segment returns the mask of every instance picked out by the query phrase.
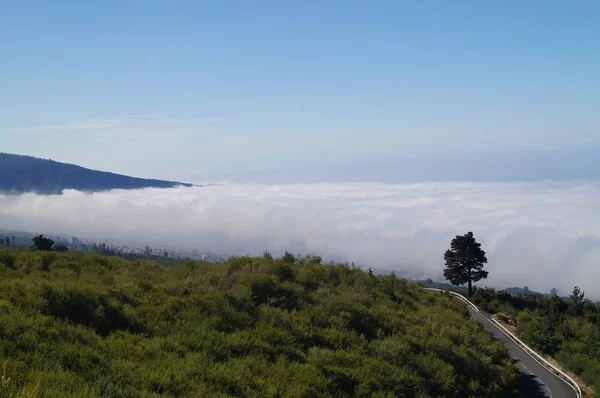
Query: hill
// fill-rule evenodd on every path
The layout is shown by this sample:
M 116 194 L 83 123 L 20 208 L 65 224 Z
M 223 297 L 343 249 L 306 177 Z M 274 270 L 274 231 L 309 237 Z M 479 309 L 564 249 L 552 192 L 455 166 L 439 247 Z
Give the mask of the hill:
M 231 258 L 219 265 L 187 260 L 166 266 L 150 261 L 135 261 L 92 254 L 0 250 L 0 356 L 4 359 L 0 397 L 20 394 L 43 397 L 231 397 L 461 397 L 474 396 L 505 397 L 516 396 L 513 388 L 518 376 L 503 345 L 470 320 L 464 306 L 449 298 L 392 276 L 374 276 L 347 265 L 321 265 L 318 258 Z
M 428 279 L 424 280 L 416 279 L 414 282 L 425 287 L 443 289 L 447 289 L 460 292 L 465 292 L 468 290 L 463 286 L 452 285 L 451 283 L 434 281 L 432 279 Z M 528 285 L 523 287 L 510 287 L 498 290 L 503 291 L 512 295 L 544 295 L 544 294 L 533 290 L 529 290 Z
M 62 163 L 51 160 L 37 158 L 28 156 L 0 153 L 0 192 L 13 193 L 35 192 L 42 194 L 59 194 L 65 189 L 73 189 L 93 192 L 114 189 L 134 189 L 154 187 L 159 188 L 168 188 L 180 185 L 191 186 L 190 184 L 184 184 L 176 182 L 137 178 L 101 171 L 93 170 L 70 164 Z

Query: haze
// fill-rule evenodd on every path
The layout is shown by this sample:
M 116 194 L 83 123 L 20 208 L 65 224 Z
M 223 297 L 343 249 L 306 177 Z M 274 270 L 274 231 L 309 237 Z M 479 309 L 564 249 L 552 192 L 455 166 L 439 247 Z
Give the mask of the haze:
M 232 254 L 260 254 L 265 248 L 279 256 L 285 249 L 297 253 L 316 253 L 327 259 L 354 262 L 360 266 L 391 270 L 407 276 L 441 279 L 444 252 L 455 235 L 473 230 L 488 254 L 490 277 L 484 284 L 497 287 L 524 286 L 546 292 L 555 287 L 567 294 L 575 284 L 585 289 L 589 297 L 600 299 L 600 207 L 597 199 L 600 195 L 600 182 L 494 183 L 346 184 L 266 185 L 237 184 L 194 188 L 156 189 L 85 194 L 75 191 L 65 191 L 63 195 L 41 196 L 30 194 L 19 196 L 0 196 L 0 214 L 4 226 L 34 232 L 60 232 L 82 236 L 148 243 L 159 247 L 167 245 Z

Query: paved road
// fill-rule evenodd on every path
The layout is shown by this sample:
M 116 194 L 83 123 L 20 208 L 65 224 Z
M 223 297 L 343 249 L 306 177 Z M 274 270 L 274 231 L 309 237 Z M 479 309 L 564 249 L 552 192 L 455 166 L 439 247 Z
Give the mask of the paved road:
M 526 398 L 534 397 L 539 398 L 543 397 L 562 398 L 576 398 L 576 393 L 570 386 L 552 373 L 548 371 L 538 363 L 526 352 L 509 338 L 496 326 L 489 320 L 490 316 L 483 312 L 479 313 L 468 307 L 472 319 L 483 325 L 484 328 L 493 334 L 496 338 L 504 343 L 510 354 L 517 363 L 517 367 L 521 372 L 521 379 L 524 389 Z

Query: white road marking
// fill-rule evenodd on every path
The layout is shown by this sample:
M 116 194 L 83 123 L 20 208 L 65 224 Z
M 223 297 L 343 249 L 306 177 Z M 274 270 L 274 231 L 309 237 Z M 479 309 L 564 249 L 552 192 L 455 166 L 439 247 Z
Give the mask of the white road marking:
M 525 371 L 531 375 L 535 376 L 526 366 L 521 363 L 519 363 L 520 366 L 525 369 Z

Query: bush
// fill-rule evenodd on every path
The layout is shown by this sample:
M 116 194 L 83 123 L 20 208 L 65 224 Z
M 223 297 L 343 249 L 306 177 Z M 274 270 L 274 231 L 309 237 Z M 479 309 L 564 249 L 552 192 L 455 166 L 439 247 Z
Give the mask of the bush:
M 16 259 L 16 255 L 14 253 L 4 249 L 0 249 L 0 263 L 4 264 L 6 267 L 10 268 L 14 268 Z
M 0 250 L 5 267 L 0 268 L 0 355 L 6 359 L 6 377 L 0 381 L 0 394 L 11 396 L 29 391 L 43 397 L 147 397 L 156 396 L 191 397 L 202 396 L 311 397 L 346 396 L 363 397 L 422 396 L 462 397 L 466 396 L 513 397 L 515 371 L 503 346 L 470 320 L 464 306 L 451 299 L 428 292 L 395 277 L 370 275 L 348 265 L 323 265 L 318 257 L 284 259 L 237 257 L 215 265 L 191 261 L 175 262 L 169 267 L 153 262 L 67 252 L 23 252 L 16 256 Z

